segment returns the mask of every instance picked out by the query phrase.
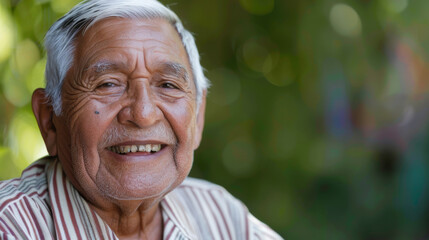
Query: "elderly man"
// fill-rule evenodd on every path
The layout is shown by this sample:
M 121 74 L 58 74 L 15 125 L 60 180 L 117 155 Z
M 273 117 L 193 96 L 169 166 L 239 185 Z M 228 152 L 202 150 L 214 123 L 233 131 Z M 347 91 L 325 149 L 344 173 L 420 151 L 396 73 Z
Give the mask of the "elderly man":
M 46 89 L 37 89 L 32 97 L 33 110 L 50 156 L 36 162 L 23 171 L 21 178 L 0 182 L 0 239 L 281 239 L 271 229 L 253 217 L 242 204 L 219 186 L 200 180 L 187 178 L 193 162 L 193 152 L 199 145 L 203 131 L 206 90 L 209 84 L 203 74 L 194 40 L 190 33 L 185 30 L 175 14 L 155 0 L 94 0 L 81 3 L 53 25 L 46 36 L 46 47 L 48 58 L 46 69 Z

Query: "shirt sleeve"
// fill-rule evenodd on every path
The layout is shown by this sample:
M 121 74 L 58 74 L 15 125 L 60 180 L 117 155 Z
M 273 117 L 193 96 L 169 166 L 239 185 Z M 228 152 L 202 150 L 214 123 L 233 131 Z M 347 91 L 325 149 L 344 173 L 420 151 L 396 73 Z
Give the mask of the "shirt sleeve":
M 4 210 L 3 210 L 1 214 L 0 215 L 0 240 L 13 239 L 34 239 L 34 237 L 30 236 L 29 232 L 28 231 L 28 226 L 26 222 L 24 222 L 22 218 L 17 218 L 13 213 L 12 215 L 12 210 L 11 212 L 9 208 Z M 22 209 L 14 209 L 15 211 L 16 212 L 21 214 L 23 213 Z
M 21 200 L 23 201 L 18 200 L 12 203 L 8 204 L 8 206 L 0 212 L 0 240 L 9 239 L 51 239 L 53 238 L 49 230 L 49 226 L 47 225 L 51 222 L 46 222 L 43 216 L 43 212 L 29 199 L 22 197 Z
M 0 230 L 0 239 L 3 240 L 16 240 L 16 239 L 15 237 L 4 232 L 1 232 Z

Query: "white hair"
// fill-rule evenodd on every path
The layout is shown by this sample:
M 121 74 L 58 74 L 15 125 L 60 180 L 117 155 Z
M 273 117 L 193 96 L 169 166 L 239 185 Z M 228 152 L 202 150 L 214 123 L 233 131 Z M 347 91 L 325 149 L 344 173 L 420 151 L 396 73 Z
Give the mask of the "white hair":
M 156 0 L 89 0 L 80 3 L 76 6 L 64 16 L 53 24 L 45 36 L 45 48 L 47 52 L 47 63 L 45 72 L 46 80 L 46 93 L 56 115 L 60 115 L 62 110 L 61 91 L 64 79 L 73 62 L 75 47 L 75 40 L 76 36 L 79 32 L 83 32 L 95 23 L 101 20 L 111 17 L 115 17 L 133 19 L 165 19 L 175 27 L 181 39 L 188 56 L 197 92 L 197 107 L 201 103 L 203 95 L 203 91 L 207 89 L 210 84 L 207 78 L 204 76 L 203 69 L 200 63 L 200 57 L 192 34 L 185 29 L 176 14 Z

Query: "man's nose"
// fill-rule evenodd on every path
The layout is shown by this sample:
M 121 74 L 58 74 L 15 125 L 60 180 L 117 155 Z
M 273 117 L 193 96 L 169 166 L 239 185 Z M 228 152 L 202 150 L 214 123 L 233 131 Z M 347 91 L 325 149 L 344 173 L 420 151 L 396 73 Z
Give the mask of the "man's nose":
M 129 84 L 128 95 L 128 99 L 127 103 L 124 107 L 119 114 L 119 121 L 123 124 L 133 124 L 141 128 L 153 125 L 159 120 L 162 114 L 160 110 L 157 105 L 156 97 L 151 88 L 150 84 L 145 80 L 141 81 L 137 81 L 133 84 Z

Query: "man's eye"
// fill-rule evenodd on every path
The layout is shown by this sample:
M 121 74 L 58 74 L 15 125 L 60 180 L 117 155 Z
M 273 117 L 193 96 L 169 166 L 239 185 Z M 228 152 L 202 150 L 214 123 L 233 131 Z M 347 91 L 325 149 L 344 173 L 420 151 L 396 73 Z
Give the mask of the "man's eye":
M 176 89 L 177 89 L 179 88 L 175 85 L 171 83 L 164 83 L 160 86 L 163 88 Z
M 98 86 L 96 87 L 98 88 L 109 88 L 117 86 L 116 85 L 116 84 L 111 82 L 107 82 L 102 84 Z

